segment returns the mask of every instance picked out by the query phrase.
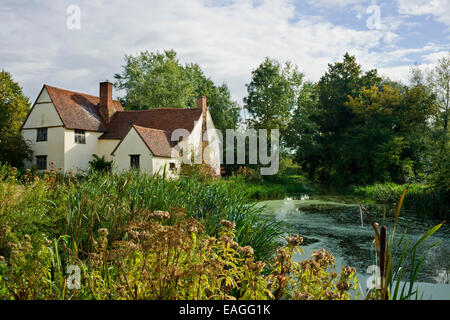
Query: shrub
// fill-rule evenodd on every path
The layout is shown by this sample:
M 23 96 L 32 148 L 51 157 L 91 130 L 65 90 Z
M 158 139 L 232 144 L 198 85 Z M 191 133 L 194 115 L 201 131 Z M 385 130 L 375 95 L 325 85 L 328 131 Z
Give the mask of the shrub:
M 216 178 L 217 178 L 216 172 L 215 171 L 212 167 L 205 163 L 199 164 L 188 164 L 182 163 L 180 166 L 180 174 L 181 176 L 190 177 L 194 177 L 202 181 L 210 181 Z
M 100 172 L 110 172 L 112 168 L 113 161 L 107 161 L 105 158 L 105 156 L 99 157 L 95 154 L 93 156 L 94 159 L 90 161 L 89 160 L 89 164 L 91 169 L 92 170 Z

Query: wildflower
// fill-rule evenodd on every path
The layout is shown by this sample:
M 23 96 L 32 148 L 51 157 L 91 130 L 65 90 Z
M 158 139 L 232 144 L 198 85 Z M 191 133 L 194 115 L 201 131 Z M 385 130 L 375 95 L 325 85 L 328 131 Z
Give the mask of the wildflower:
M 249 269 L 257 273 L 261 272 L 264 268 L 265 267 L 265 263 L 261 261 L 253 262 L 254 261 L 249 261 L 248 264 Z
M 298 235 L 294 235 L 293 237 L 286 237 L 286 241 L 287 241 L 289 246 L 291 247 L 295 247 L 303 243 L 304 238 Z
M 233 238 L 229 236 L 221 236 L 219 240 L 226 243 L 230 243 L 233 242 Z
M 232 222 L 228 220 L 221 220 L 220 222 L 222 226 L 226 228 L 227 229 L 232 230 L 236 227 L 236 223 L 234 222 Z
M 338 282 L 337 286 L 338 290 L 343 291 L 348 291 L 351 287 L 351 285 L 350 285 L 346 282 Z
M 130 237 L 134 239 L 138 239 L 139 235 L 139 232 L 138 232 L 134 230 L 131 230 L 127 233 L 129 233 Z
M 254 254 L 254 251 L 252 247 L 250 246 L 246 246 L 244 247 L 239 247 L 238 249 L 239 253 L 240 253 L 244 256 L 250 256 Z
M 234 249 L 238 249 L 239 247 L 239 243 L 235 242 L 236 241 L 231 241 L 230 243 L 230 247 Z
M 159 219 L 166 219 L 170 218 L 170 213 L 166 211 L 156 210 L 157 211 L 153 211 L 153 213 L 149 216 Z
M 356 272 L 356 269 L 355 268 L 347 267 L 342 267 L 342 272 L 343 272 L 346 277 L 347 275 L 347 277 L 351 275 L 351 274 Z

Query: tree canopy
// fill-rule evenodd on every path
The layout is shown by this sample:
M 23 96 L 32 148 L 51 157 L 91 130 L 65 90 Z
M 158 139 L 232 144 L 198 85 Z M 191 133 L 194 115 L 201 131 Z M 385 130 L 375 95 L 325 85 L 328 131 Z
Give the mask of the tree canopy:
M 144 110 L 154 108 L 182 108 L 197 107 L 196 100 L 198 96 L 203 95 L 207 97 L 209 110 L 217 128 L 223 130 L 229 128 L 236 128 L 238 122 L 240 109 L 237 103 L 232 100 L 228 87 L 224 84 L 216 86 L 212 80 L 206 76 L 198 64 L 191 63 L 183 65 L 178 59 L 175 51 L 167 50 L 163 52 L 154 52 L 144 51 L 134 56 L 130 55 L 125 55 L 125 64 L 122 68 L 122 72 L 115 75 L 115 87 L 125 91 L 125 96 L 121 99 L 125 108 L 129 110 Z
M 14 81 L 10 73 L 3 70 L 0 73 L 0 162 L 4 163 L 8 163 L 12 166 L 18 167 L 22 167 L 25 159 L 30 159 L 32 153 L 27 144 L 23 139 L 20 132 L 20 128 L 27 115 L 30 108 L 30 103 L 28 98 L 23 94 L 22 89 L 17 82 Z

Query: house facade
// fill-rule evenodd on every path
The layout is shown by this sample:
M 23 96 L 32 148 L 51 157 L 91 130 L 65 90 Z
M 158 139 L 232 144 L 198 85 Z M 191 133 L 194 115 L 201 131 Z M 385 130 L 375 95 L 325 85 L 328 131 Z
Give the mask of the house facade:
M 170 176 L 177 176 L 181 162 L 194 159 L 196 163 L 207 162 L 220 176 L 220 152 L 219 137 L 206 104 L 206 97 L 198 97 L 197 108 L 188 109 L 172 108 L 164 108 L 136 111 L 125 111 L 119 101 L 112 99 L 112 83 L 103 81 L 100 85 L 100 93 L 98 97 L 82 93 L 66 90 L 44 85 L 34 104 L 21 128 L 24 139 L 29 142 L 34 153 L 34 160 L 25 164 L 28 168 L 34 166 L 39 170 L 50 169 L 50 163 L 65 172 L 87 170 L 94 154 L 113 162 L 113 170 L 117 172 L 137 168 L 150 174 L 161 173 L 165 170 Z

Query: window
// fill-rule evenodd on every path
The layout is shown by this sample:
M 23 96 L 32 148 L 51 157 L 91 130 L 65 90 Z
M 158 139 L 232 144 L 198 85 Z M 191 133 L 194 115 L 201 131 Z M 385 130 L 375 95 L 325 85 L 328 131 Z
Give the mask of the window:
M 171 162 L 170 164 L 169 162 L 169 168 L 171 171 L 175 171 L 176 169 L 176 164 Z
M 84 130 L 75 130 L 75 143 L 84 144 L 86 143 L 85 132 Z
M 138 169 L 140 166 L 140 155 L 130 155 L 130 167 L 134 169 Z
M 36 140 L 37 142 L 42 141 L 47 141 L 47 136 L 48 128 L 38 128 L 37 131 L 37 136 Z
M 47 168 L 47 157 L 46 155 L 42 155 L 40 156 L 36 156 L 36 165 L 38 170 L 46 170 Z

